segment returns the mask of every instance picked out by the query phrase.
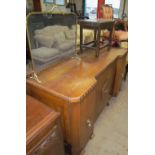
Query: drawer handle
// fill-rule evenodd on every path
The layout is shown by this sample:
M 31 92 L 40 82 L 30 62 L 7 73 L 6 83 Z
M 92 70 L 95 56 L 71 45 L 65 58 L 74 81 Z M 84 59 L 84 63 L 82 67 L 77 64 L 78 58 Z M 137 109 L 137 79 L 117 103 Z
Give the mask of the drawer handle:
M 92 124 L 90 120 L 88 120 L 86 121 L 87 127 L 92 128 L 93 125 Z

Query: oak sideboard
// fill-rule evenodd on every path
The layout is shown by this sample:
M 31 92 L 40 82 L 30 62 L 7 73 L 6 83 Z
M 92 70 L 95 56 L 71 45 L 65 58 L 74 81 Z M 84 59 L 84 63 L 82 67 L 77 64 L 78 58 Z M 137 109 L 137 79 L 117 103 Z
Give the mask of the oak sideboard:
M 93 133 L 93 129 L 94 123 L 99 115 L 102 111 L 108 102 L 111 96 L 117 96 L 121 88 L 122 79 L 124 72 L 126 61 L 127 51 L 124 49 L 113 48 L 109 51 L 101 51 L 100 56 L 96 58 L 93 51 L 89 50 L 86 51 L 77 58 L 72 58 L 64 60 L 58 63 L 39 73 L 38 77 L 41 82 L 41 84 L 31 79 L 27 79 L 27 94 L 31 94 L 31 95 L 44 103 L 56 111 L 61 112 L 61 123 L 62 125 L 64 138 L 67 144 L 71 145 L 71 151 L 73 155 L 80 155 L 80 153 L 85 146 L 88 141 L 91 137 Z

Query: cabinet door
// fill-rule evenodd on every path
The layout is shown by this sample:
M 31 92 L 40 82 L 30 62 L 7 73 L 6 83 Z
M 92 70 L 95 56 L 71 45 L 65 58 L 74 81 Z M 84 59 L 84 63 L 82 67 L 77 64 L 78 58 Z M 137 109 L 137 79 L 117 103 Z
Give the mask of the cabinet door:
M 96 120 L 98 116 L 102 111 L 105 106 L 109 100 L 111 96 L 111 90 L 112 92 L 114 78 L 115 72 L 114 64 L 112 64 L 104 71 L 96 78 L 97 80 L 97 101 L 96 105 L 97 103 L 96 108 Z
M 81 103 L 80 114 L 80 149 L 82 150 L 91 137 L 93 133 L 93 129 L 95 118 L 95 112 L 96 96 L 96 86 L 86 97 Z
M 36 146 L 32 152 L 27 155 L 64 155 L 64 148 L 63 144 L 62 133 L 60 131 L 60 127 L 59 125 L 55 125 L 52 130 L 48 135 L 40 144 Z
M 118 59 L 117 58 L 116 65 L 116 73 L 115 77 L 114 86 L 112 94 L 113 96 L 117 96 L 121 88 L 122 81 L 124 76 L 125 67 L 126 63 L 126 55 L 122 57 Z

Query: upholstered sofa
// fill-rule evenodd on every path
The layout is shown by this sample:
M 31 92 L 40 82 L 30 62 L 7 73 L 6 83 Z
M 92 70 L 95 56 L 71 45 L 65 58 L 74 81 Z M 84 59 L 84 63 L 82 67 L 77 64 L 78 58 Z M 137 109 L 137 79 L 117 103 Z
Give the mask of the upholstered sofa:
M 34 61 L 38 68 L 41 67 L 40 69 L 42 69 L 48 65 L 59 59 L 66 57 L 70 56 L 68 55 L 73 55 L 75 52 L 75 29 L 71 28 L 67 27 L 69 26 L 51 25 L 53 26 L 47 26 L 41 29 L 38 29 L 34 31 L 34 35 L 33 37 L 35 41 L 35 48 L 32 49 L 32 56 Z

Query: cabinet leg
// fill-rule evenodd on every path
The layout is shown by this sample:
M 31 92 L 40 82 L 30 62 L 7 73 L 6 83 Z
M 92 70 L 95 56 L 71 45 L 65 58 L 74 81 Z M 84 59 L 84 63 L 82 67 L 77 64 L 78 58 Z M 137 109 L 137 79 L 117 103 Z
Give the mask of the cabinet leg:
M 128 63 L 125 68 L 124 81 L 125 81 L 127 76 L 128 70 Z
M 80 50 L 82 54 L 83 52 L 83 28 L 84 27 L 80 26 Z
M 84 155 L 85 154 L 85 150 L 83 150 L 80 154 L 80 155 Z
M 107 104 L 108 107 L 110 105 L 108 101 Z
M 95 135 L 93 132 L 92 135 L 91 134 L 90 139 L 92 139 L 96 136 Z
M 72 155 L 72 146 L 69 144 L 65 142 L 64 146 L 65 144 L 65 155 Z

